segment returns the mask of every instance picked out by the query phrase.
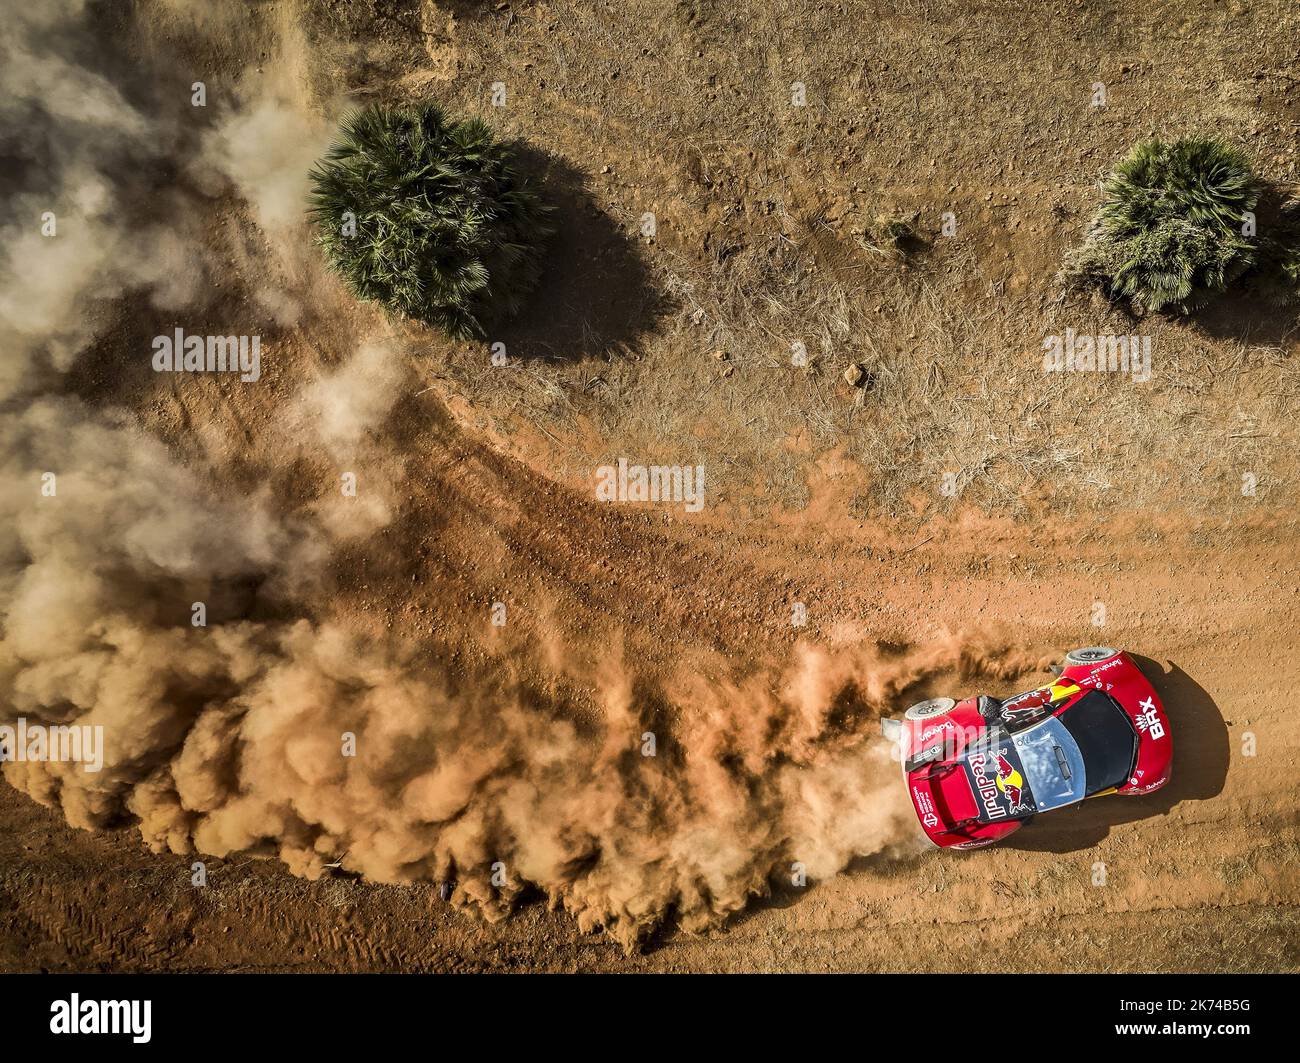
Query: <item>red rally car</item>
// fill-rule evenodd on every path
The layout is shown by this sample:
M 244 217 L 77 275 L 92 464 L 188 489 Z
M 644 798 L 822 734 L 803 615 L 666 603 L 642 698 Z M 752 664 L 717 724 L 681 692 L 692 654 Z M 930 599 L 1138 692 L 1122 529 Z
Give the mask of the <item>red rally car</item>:
M 964 849 L 981 847 L 1002 840 L 1034 816 L 1105 794 L 1137 795 L 1152 792 L 1170 781 L 1172 746 L 1168 717 L 1155 691 L 1127 653 L 1108 647 L 1089 647 L 1068 652 L 1060 676 L 1052 684 L 1002 701 L 983 695 L 956 702 L 950 698 L 935 698 L 909 707 L 902 720 L 881 719 L 883 733 L 898 743 L 905 777 L 918 818 L 928 838 L 937 846 Z

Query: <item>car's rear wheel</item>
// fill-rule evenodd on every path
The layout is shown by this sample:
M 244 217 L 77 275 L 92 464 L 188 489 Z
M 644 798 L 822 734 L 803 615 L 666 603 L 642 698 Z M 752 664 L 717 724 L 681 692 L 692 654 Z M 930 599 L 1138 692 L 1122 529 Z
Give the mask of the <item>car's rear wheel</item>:
M 1091 665 L 1101 663 L 1108 659 L 1117 655 L 1120 651 L 1114 648 L 1105 646 L 1088 647 L 1073 649 L 1066 654 L 1065 661 L 1067 665 Z
M 905 718 L 914 721 L 922 720 L 945 714 L 953 709 L 956 703 L 953 698 L 941 697 L 926 700 L 915 704 L 908 708 L 905 713 Z

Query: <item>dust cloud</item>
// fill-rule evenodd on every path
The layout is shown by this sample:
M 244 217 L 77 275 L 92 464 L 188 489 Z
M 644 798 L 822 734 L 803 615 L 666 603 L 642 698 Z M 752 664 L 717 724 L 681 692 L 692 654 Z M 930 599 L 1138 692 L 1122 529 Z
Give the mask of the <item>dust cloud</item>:
M 65 374 L 97 356 L 113 324 L 113 301 L 143 295 L 154 308 L 181 311 L 203 306 L 215 260 L 204 229 L 216 204 L 235 194 L 260 230 L 262 253 L 239 261 L 257 301 L 285 327 L 335 312 L 336 287 L 312 283 L 312 257 L 296 204 L 333 101 L 308 100 L 291 77 L 307 56 L 290 17 L 279 26 L 277 76 L 244 76 L 226 111 L 201 126 L 175 107 L 155 109 L 134 68 L 128 85 L 83 58 L 103 54 L 88 7 L 63 1 L 11 7 L 0 65 L 0 130 L 7 218 L 0 246 L 0 720 L 102 726 L 107 739 L 101 772 L 62 762 L 6 762 L 7 782 L 86 829 L 133 821 L 152 850 L 182 854 L 270 853 L 309 879 L 343 870 L 380 882 L 451 881 L 456 901 L 498 919 L 533 891 L 630 948 L 668 918 L 689 931 L 710 928 L 800 870 L 815 882 L 864 854 L 909 849 L 915 824 L 886 747 L 874 738 L 876 717 L 914 686 L 948 670 L 997 671 L 1005 647 L 954 637 L 905 651 L 799 645 L 785 661 L 724 661 L 703 653 L 670 674 L 643 675 L 594 643 L 570 651 L 503 641 L 493 666 L 451 674 L 424 645 L 353 628 L 320 599 L 336 551 L 386 526 L 400 500 L 395 489 L 344 519 L 332 500 L 289 509 L 270 490 L 234 491 L 220 469 L 178 453 L 146 430 L 139 415 L 70 391 Z M 368 335 L 283 400 L 291 430 L 337 462 L 366 462 L 398 486 L 412 459 L 386 443 L 380 427 L 410 386 L 407 355 L 391 335 Z M 192 32 L 235 33 L 238 5 L 169 3 L 159 24 Z M 539 671 L 555 676 L 545 690 L 591 690 L 597 725 L 570 711 L 563 695 L 538 690 Z M 177 171 L 159 185 L 138 177 L 168 166 Z M 56 236 L 40 232 L 43 211 L 55 213 Z

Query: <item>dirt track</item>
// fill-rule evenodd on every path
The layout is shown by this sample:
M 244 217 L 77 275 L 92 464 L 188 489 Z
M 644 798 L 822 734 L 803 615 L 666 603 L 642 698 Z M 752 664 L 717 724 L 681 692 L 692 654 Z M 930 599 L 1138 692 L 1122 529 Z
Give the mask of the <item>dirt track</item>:
M 913 549 L 866 529 L 807 532 L 796 552 L 783 534 L 758 543 L 711 529 L 632 530 L 638 523 L 552 492 L 577 540 L 556 541 L 544 505 L 516 511 L 503 532 L 525 573 L 534 550 L 546 549 L 549 585 L 598 607 L 593 621 L 646 622 L 640 603 L 652 614 L 663 591 L 657 576 L 692 557 L 690 585 L 670 595 L 682 611 L 664 624 L 731 647 L 788 638 L 779 589 L 797 577 L 817 615 L 852 619 L 876 637 L 920 638 L 939 615 L 1013 626 L 1044 650 L 1088 640 L 1085 617 L 1094 599 L 1108 603 L 1110 640 L 1143 649 L 1159 645 L 1165 662 L 1145 661 L 1176 727 L 1177 772 L 1168 789 L 1141 799 L 1106 798 L 1037 822 L 1002 848 L 967 855 L 935 854 L 865 860 L 837 878 L 775 893 L 722 931 L 697 939 L 665 932 L 634 958 L 533 902 L 492 928 L 439 902 L 433 886 L 377 887 L 344 878 L 302 883 L 267 862 L 214 861 L 209 892 L 190 890 L 187 859 L 147 856 L 131 833 L 75 833 L 6 789 L 2 892 L 10 927 L 4 962 L 9 968 L 416 970 L 1197 970 L 1294 969 L 1300 960 L 1300 921 L 1297 917 L 1296 725 L 1287 694 L 1300 679 L 1290 650 L 1300 602 L 1290 526 L 1257 521 L 1172 529 L 1144 518 L 1108 521 L 1086 536 L 1076 526 L 1024 529 L 976 520 Z M 750 597 L 753 620 L 712 604 L 726 600 L 742 560 L 753 588 L 769 588 L 770 598 Z M 486 467 L 509 471 L 508 490 L 530 491 L 539 485 L 522 470 L 486 457 L 448 476 L 463 488 Z M 594 556 L 627 560 L 592 595 L 585 592 Z M 455 489 L 442 479 L 433 493 L 444 514 Z M 998 691 L 1032 685 L 1042 676 L 1029 672 Z M 1246 732 L 1256 735 L 1257 756 L 1241 755 Z M 1107 885 L 1092 885 L 1097 861 L 1105 864 Z M 501 578 L 485 560 L 479 578 Z M 461 557 L 457 570 L 475 570 L 478 562 Z

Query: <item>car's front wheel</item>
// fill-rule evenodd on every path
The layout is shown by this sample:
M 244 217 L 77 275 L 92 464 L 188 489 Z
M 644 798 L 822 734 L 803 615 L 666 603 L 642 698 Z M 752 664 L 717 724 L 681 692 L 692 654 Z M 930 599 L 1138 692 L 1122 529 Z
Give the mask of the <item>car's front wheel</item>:
M 956 703 L 953 698 L 939 697 L 917 703 L 908 708 L 904 715 L 907 720 L 917 721 L 943 715 L 951 711 Z
M 1120 651 L 1114 648 L 1105 646 L 1088 647 L 1073 649 L 1066 654 L 1065 661 L 1067 666 L 1076 665 L 1092 665 L 1099 664 L 1117 655 Z

